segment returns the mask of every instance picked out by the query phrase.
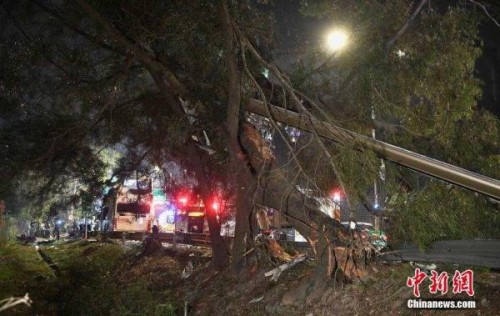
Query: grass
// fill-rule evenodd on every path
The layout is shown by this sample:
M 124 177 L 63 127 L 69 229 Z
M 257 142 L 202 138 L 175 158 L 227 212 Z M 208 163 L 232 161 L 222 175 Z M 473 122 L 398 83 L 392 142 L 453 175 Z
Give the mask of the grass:
M 24 296 L 27 285 L 37 280 L 54 278 L 53 273 L 48 266 L 41 261 L 37 252 L 33 246 L 23 246 L 13 243 L 2 243 L 0 246 L 0 299 L 15 296 Z
M 119 244 L 82 241 L 66 243 L 61 241 L 41 249 L 58 265 L 60 273 L 55 274 L 41 258 L 33 246 L 26 246 L 10 243 L 0 245 L 0 299 L 15 296 L 23 296 L 27 291 L 33 301 L 32 307 L 20 306 L 9 309 L 9 314 L 14 315 L 36 314 L 44 315 L 174 315 L 182 307 L 172 299 L 174 295 L 164 286 L 153 284 L 154 278 L 128 278 L 123 276 L 131 270 L 130 260 L 135 254 L 137 249 L 126 251 Z M 141 263 L 133 268 L 140 269 Z

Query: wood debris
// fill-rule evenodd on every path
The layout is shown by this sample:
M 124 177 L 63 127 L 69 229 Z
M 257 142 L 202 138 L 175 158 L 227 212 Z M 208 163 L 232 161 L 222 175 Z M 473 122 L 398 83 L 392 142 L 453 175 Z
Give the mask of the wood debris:
M 307 257 L 303 254 L 296 256 L 292 261 L 285 263 L 281 265 L 276 268 L 265 273 L 265 277 L 267 277 L 272 276 L 271 281 L 275 281 L 278 279 L 282 272 L 292 267 L 298 263 L 304 261 Z
M 273 256 L 278 259 L 285 262 L 289 262 L 293 260 L 295 257 L 287 253 L 276 240 L 272 239 L 268 239 L 268 241 L 267 246 Z
M 335 247 L 334 250 L 337 263 L 337 268 L 341 270 L 347 278 L 354 279 L 360 279 L 364 278 L 367 274 L 366 270 L 363 267 L 363 263 L 359 262 L 360 256 L 357 255 L 354 250 L 348 248 L 342 247 Z
M 265 296 L 262 296 L 251 300 L 248 304 L 257 303 L 261 301 L 264 297 Z

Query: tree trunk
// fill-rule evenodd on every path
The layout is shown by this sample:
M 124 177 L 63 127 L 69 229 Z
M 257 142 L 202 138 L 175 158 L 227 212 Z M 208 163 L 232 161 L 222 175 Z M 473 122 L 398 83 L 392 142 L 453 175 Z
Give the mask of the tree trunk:
M 363 252 L 364 247 L 360 239 L 353 240 L 350 232 L 337 221 L 320 211 L 316 201 L 306 197 L 287 181 L 286 170 L 275 165 L 267 144 L 262 138 L 258 131 L 249 124 L 244 124 L 242 139 L 242 144 L 248 154 L 250 162 L 255 170 L 268 170 L 266 174 L 260 174 L 259 190 L 262 190 L 262 204 L 277 210 L 308 240 L 312 247 L 316 257 L 317 271 L 312 281 L 319 284 L 319 280 L 326 280 L 330 278 L 334 269 L 340 269 L 341 275 L 349 278 L 360 277 L 364 275 L 362 269 L 358 263 L 364 256 Z M 310 294 L 308 289 L 306 293 Z
M 247 248 L 247 242 L 251 240 L 252 237 L 250 233 L 251 225 L 252 206 L 250 203 L 249 193 L 253 191 L 253 185 L 251 185 L 241 177 L 239 177 L 237 183 L 238 187 L 237 196 L 236 219 L 235 232 L 232 249 L 232 267 L 237 272 L 241 271 L 245 264 L 245 259 L 244 255 Z
M 236 218 L 235 237 L 233 241 L 232 258 L 233 269 L 238 273 L 244 265 L 244 253 L 246 252 L 247 242 L 251 240 L 252 216 L 252 204 L 249 202 L 255 190 L 254 179 L 247 162 L 239 142 L 240 122 L 241 89 L 240 85 L 241 81 L 241 77 L 236 56 L 236 52 L 237 48 L 234 42 L 236 40 L 228 5 L 227 0 L 220 0 L 220 20 L 222 28 L 224 32 L 224 42 L 225 60 L 228 76 L 227 102 L 228 104 L 226 122 L 225 126 L 226 128 L 228 144 L 228 150 L 230 153 L 232 168 L 237 174 L 237 197 Z
M 229 263 L 229 258 L 224 240 L 220 234 L 221 227 L 221 223 L 217 218 L 216 214 L 210 210 L 209 206 L 211 202 L 212 193 L 209 186 L 209 181 L 205 173 L 205 165 L 194 143 L 189 142 L 187 149 L 187 155 L 190 159 L 191 165 L 195 174 L 205 207 L 205 216 L 206 216 L 209 228 L 212 251 L 212 265 L 215 269 L 220 270 L 226 268 Z

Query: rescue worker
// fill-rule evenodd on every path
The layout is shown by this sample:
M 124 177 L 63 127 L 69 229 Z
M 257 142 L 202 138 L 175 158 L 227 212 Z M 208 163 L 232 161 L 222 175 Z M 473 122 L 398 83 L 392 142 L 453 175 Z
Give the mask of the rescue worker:
M 147 237 L 145 239 L 143 243 L 143 249 L 139 257 L 151 255 L 162 249 L 162 245 L 160 240 L 159 237 L 159 229 L 157 225 L 153 225 L 152 229 L 152 233 Z
M 55 236 L 57 241 L 59 241 L 60 237 L 59 225 L 56 222 L 54 229 L 54 236 Z

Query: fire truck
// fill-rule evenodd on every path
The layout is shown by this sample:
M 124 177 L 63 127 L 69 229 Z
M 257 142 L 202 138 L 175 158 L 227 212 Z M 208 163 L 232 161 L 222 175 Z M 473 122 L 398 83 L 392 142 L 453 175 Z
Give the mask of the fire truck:
M 189 192 L 182 191 L 177 193 L 171 203 L 175 207 L 174 231 L 180 233 L 208 233 L 208 226 L 206 218 L 206 208 L 200 196 Z
M 164 211 L 156 212 L 154 216 L 158 218 L 158 225 L 161 231 L 181 233 L 200 233 L 209 234 L 207 218 L 207 213 L 210 212 L 220 221 L 226 220 L 223 215 L 225 210 L 228 206 L 225 200 L 215 193 L 209 200 L 208 205 L 206 205 L 200 195 L 190 190 L 180 190 L 171 195 L 171 200 L 163 207 Z

